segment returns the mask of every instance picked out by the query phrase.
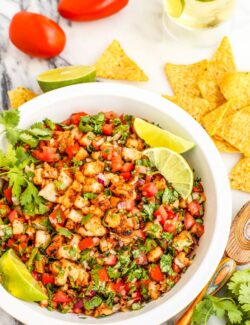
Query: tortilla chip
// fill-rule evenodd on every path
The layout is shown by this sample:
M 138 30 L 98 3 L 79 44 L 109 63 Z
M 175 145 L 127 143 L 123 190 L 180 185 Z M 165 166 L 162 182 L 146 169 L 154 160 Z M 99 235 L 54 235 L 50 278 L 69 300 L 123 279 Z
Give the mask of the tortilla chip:
M 203 77 L 199 80 L 198 85 L 202 95 L 202 97 L 206 99 L 211 102 L 214 108 L 219 106 L 225 102 L 225 99 L 219 87 L 220 84 L 226 74 L 234 72 L 236 69 L 233 55 L 230 43 L 227 37 L 224 37 L 219 47 L 212 57 L 211 61 L 209 61 L 207 71 L 205 72 Z
M 207 68 L 207 60 L 202 61 L 188 65 L 179 65 L 167 63 L 165 66 L 165 72 L 172 88 L 175 95 L 179 96 L 186 95 L 194 97 L 198 97 L 202 95 L 198 87 L 198 80 L 200 80 Z
M 239 190 L 250 193 L 250 158 L 243 158 L 239 160 L 239 161 L 233 168 L 229 175 L 230 183 L 231 183 L 231 187 L 236 190 Z
M 141 81 L 146 81 L 149 79 L 144 72 L 138 66 L 133 60 L 128 57 L 122 48 L 118 41 L 114 40 L 104 52 L 98 60 L 95 65 L 98 78 L 99 77 L 118 80 Z
M 223 125 L 217 130 L 216 134 L 220 136 L 232 145 L 239 149 L 242 154 L 243 152 L 246 156 L 250 156 L 250 106 L 248 106 L 228 116 L 224 121 Z
M 250 100 L 233 99 L 225 103 L 207 114 L 202 118 L 201 122 L 210 136 L 211 136 L 215 135 L 217 131 L 221 126 L 224 122 L 224 120 L 228 115 L 232 114 L 236 111 L 241 109 L 249 105 L 250 105 Z
M 16 109 L 20 106 L 26 102 L 39 95 L 29 89 L 22 87 L 18 87 L 14 89 L 9 91 L 8 90 L 8 95 L 10 102 L 11 109 L 12 108 Z
M 213 136 L 212 139 L 217 148 L 220 152 L 231 153 L 239 153 L 239 150 L 223 139 L 221 137 L 217 136 Z
M 238 72 L 227 75 L 224 79 L 223 79 L 220 86 L 222 92 L 226 99 L 230 99 L 239 98 L 243 100 L 250 100 L 250 72 Z
M 198 97 L 192 97 L 185 95 L 179 97 L 175 96 L 170 96 L 164 95 L 165 98 L 170 100 L 179 106 L 192 116 L 195 119 L 199 122 L 200 122 L 202 117 L 210 110 L 210 103 L 206 100 L 202 98 Z

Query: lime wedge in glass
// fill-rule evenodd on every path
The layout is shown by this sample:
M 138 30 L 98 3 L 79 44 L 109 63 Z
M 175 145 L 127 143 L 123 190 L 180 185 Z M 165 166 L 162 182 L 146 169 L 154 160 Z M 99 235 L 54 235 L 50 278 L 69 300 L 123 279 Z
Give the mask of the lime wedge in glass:
M 80 65 L 76 66 L 68 66 L 54 69 L 46 71 L 37 76 L 37 81 L 39 85 L 43 92 L 45 92 L 70 85 L 95 81 L 96 75 L 96 71 L 95 67 L 91 66 L 83 66 Z
M 185 0 L 165 0 L 166 2 L 166 7 L 167 13 L 171 16 L 176 18 L 180 17 L 184 9 L 185 5 Z
M 165 178 L 169 182 L 170 182 L 176 191 L 180 194 L 183 199 L 186 199 L 191 193 L 193 186 L 193 173 L 189 165 L 185 159 L 180 155 L 175 152 L 170 150 L 166 148 L 149 148 L 144 151 L 144 155 L 147 156 Z
M 135 130 L 139 137 L 143 139 L 149 146 L 154 147 L 165 147 L 170 149 L 178 153 L 182 153 L 192 149 L 195 145 L 194 143 L 184 139 L 158 127 L 139 118 L 135 118 L 134 122 L 134 126 Z
M 32 302 L 33 301 L 40 301 L 48 299 L 46 295 L 43 291 L 41 287 L 28 270 L 25 265 L 17 256 L 11 248 L 5 253 L 4 253 L 0 259 L 0 271 L 1 283 L 6 290 L 12 295 L 19 299 Z

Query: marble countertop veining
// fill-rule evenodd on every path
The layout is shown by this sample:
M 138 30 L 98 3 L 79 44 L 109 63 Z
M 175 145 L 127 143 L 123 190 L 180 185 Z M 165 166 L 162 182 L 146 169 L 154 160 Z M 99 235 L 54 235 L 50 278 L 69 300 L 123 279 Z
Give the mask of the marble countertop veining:
M 164 74 L 163 67 L 165 62 L 182 63 L 191 63 L 205 58 L 209 58 L 213 52 L 215 48 L 195 48 L 186 46 L 171 39 L 163 28 L 162 23 L 162 0 L 131 0 L 126 8 L 116 15 L 98 21 L 83 23 L 72 23 L 60 17 L 57 12 L 57 6 L 58 0 L 0 0 L 0 109 L 7 109 L 9 105 L 7 95 L 7 90 L 20 86 L 24 86 L 40 92 L 35 76 L 44 71 L 55 67 L 72 64 L 93 64 L 110 42 L 114 39 L 118 39 L 127 52 L 145 71 L 150 76 L 150 81 L 139 86 L 161 94 L 167 93 L 172 94 Z M 67 45 L 59 57 L 49 60 L 41 60 L 29 57 L 16 49 L 10 42 L 8 38 L 8 29 L 10 21 L 13 15 L 20 10 L 25 10 L 42 13 L 58 22 L 65 31 L 67 38 Z M 232 31 L 229 36 L 234 50 L 237 65 L 240 70 L 250 71 L 250 44 L 249 40 L 250 30 L 250 1 L 244 0 L 237 0 L 238 4 Z M 232 191 L 234 215 L 249 198 L 248 194 Z M 0 310 L 0 325 L 16 325 L 21 324 Z M 223 154 L 223 158 L 228 172 L 238 159 L 239 155 L 230 155 Z M 213 319 L 209 324 L 213 325 L 222 324 Z

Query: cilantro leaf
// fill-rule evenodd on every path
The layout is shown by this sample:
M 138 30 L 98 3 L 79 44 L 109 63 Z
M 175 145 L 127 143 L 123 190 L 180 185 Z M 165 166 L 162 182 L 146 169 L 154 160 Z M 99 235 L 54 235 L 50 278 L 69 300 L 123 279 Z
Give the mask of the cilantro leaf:
M 1 124 L 6 128 L 13 128 L 17 126 L 19 122 L 20 118 L 20 112 L 17 110 L 13 109 L 11 110 L 7 110 L 9 111 L 4 110 L 0 112 L 0 124 Z
M 166 254 L 162 255 L 160 262 L 160 267 L 162 271 L 162 272 L 167 273 L 170 275 L 174 274 L 174 272 L 172 268 L 172 263 L 173 257 L 169 254 Z
M 245 269 L 247 270 L 240 270 L 234 273 L 230 280 L 229 284 L 228 282 L 228 287 L 231 292 L 236 295 L 239 295 L 239 291 L 242 283 L 250 283 L 250 269 Z
M 205 297 L 201 302 L 197 304 L 193 314 L 192 317 L 192 325 L 198 324 L 196 325 L 206 324 L 207 322 L 207 321 L 213 313 L 213 309 L 212 302 L 208 299 Z
M 89 310 L 94 309 L 94 308 L 99 306 L 99 304 L 100 306 L 102 302 L 102 298 L 98 296 L 93 297 L 91 300 L 85 301 L 84 302 L 84 307 Z
M 241 305 L 242 305 L 242 309 L 246 312 L 250 312 L 250 282 L 246 283 L 241 284 L 239 291 L 239 297 L 238 299 Z
M 60 228 L 58 232 L 60 232 L 58 233 L 66 237 L 71 237 L 73 235 L 71 231 L 70 231 L 66 228 L 62 228 L 64 227 Z
M 13 145 L 15 145 L 17 143 L 20 136 L 20 133 L 18 129 L 10 128 L 6 128 L 5 134 L 8 141 Z
M 162 203 L 165 204 L 170 204 L 174 202 L 178 199 L 179 195 L 178 195 L 177 191 L 173 190 L 175 189 L 166 188 L 164 191 L 162 198 Z
M 20 134 L 20 140 L 25 143 L 29 145 L 33 148 L 34 148 L 38 145 L 39 139 L 30 134 L 26 131 L 25 131 Z
M 0 168 L 10 167 L 14 166 L 17 161 L 16 153 L 12 145 L 8 145 L 7 150 L 5 155 L 1 149 L 0 152 Z

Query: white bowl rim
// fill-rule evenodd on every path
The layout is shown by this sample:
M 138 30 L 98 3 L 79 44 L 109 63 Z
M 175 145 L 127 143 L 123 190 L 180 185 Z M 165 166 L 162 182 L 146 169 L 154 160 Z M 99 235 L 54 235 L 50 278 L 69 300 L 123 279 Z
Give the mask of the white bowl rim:
M 93 83 L 75 85 L 58 89 L 39 96 L 26 103 L 19 108 L 21 112 L 28 112 L 34 108 L 38 110 L 45 106 L 55 103 L 59 100 L 72 98 L 72 101 L 75 96 L 94 95 L 106 95 L 115 96 L 137 100 L 156 107 L 165 115 L 177 120 L 180 125 L 183 123 L 190 125 L 190 134 L 194 134 L 198 137 L 203 139 L 203 145 L 211 155 L 205 155 L 212 171 L 216 189 L 216 193 L 218 200 L 216 226 L 213 235 L 212 241 L 207 252 L 206 257 L 198 267 L 188 282 L 181 290 L 181 294 L 176 294 L 167 301 L 158 305 L 151 310 L 127 320 L 112 321 L 104 324 L 126 325 L 129 321 L 129 325 L 148 324 L 159 324 L 174 316 L 186 307 L 199 293 L 207 283 L 213 274 L 223 255 L 228 238 L 231 222 L 232 206 L 231 193 L 227 175 L 222 158 L 207 134 L 201 126 L 183 110 L 171 102 L 152 92 L 137 87 L 120 84 L 110 83 L 99 82 Z M 52 318 L 39 312 L 38 310 L 32 310 L 27 306 L 17 299 L 14 307 L 9 295 L 6 291 L 6 296 L 0 298 L 0 307 L 15 318 L 28 325 L 34 324 L 39 325 L 50 324 L 51 321 L 55 325 L 72 325 L 77 323 L 66 320 Z M 80 323 L 88 325 L 88 322 L 79 320 Z M 172 106 L 175 109 L 168 109 Z

